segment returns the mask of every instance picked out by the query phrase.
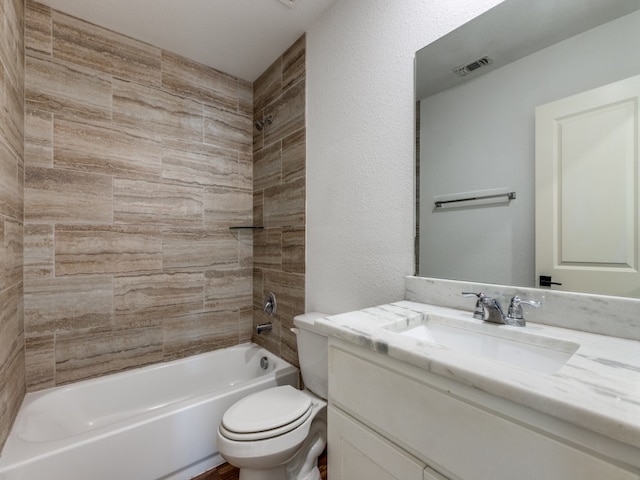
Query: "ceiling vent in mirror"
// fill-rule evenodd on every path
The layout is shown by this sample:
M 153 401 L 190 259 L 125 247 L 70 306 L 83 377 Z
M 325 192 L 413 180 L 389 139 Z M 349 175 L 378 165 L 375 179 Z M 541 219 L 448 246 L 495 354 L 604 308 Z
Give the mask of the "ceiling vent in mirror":
M 467 64 L 454 68 L 453 72 L 460 76 L 465 76 L 471 73 L 476 70 L 492 63 L 492 61 L 488 56 L 484 56 Z
M 280 0 L 280 2 L 286 5 L 291 8 L 294 8 L 299 1 L 300 0 Z

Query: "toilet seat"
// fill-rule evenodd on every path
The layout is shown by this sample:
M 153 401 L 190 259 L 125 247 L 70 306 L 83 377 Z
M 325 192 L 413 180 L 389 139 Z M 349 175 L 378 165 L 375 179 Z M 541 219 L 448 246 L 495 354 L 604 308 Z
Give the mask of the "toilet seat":
M 222 435 L 232 440 L 245 441 L 264 440 L 285 434 L 295 429 L 304 423 L 312 415 L 312 402 L 311 397 L 288 385 L 263 390 L 250 395 L 240 400 L 225 412 L 219 430 Z

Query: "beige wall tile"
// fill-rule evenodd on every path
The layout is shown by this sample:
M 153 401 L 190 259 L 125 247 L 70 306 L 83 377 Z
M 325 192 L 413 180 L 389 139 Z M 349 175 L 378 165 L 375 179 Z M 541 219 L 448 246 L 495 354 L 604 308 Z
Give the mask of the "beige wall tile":
M 54 57 L 98 70 L 118 78 L 133 81 L 138 83 L 159 86 L 161 82 L 161 50 L 155 47 L 67 15 L 57 11 L 53 11 L 53 53 Z
M 262 303 L 266 293 L 263 287 L 263 269 L 259 268 L 253 268 L 252 275 L 252 281 L 253 295 L 252 304 L 254 308 L 258 308 L 262 311 L 263 307 Z
M 287 227 L 282 229 L 282 271 L 290 273 L 305 273 L 305 227 Z
M 253 86 L 253 109 L 255 113 L 265 109 L 266 107 L 281 95 L 283 85 L 282 82 L 282 56 L 270 65 L 270 67 L 255 80 Z
M 24 95 L 23 86 L 16 81 L 11 79 L 13 81 L 5 82 L 4 103 L 4 107 L 8 113 L 7 119 L 4 123 L 3 129 L 6 137 L 7 144 L 22 158 L 24 150 Z
M 259 268 L 280 270 L 282 266 L 282 228 L 267 228 L 258 230 L 254 234 L 254 267 Z
M 239 80 L 239 99 L 238 112 L 245 115 L 249 117 L 253 117 L 253 83 L 243 80 Z
M 159 89 L 149 87 L 130 82 L 113 79 L 113 120 L 115 124 L 133 127 L 142 130 L 146 129 L 165 137 L 194 142 L 201 142 L 203 137 L 203 126 L 202 105 L 192 100 L 168 93 Z
M 283 56 L 282 77 L 283 89 L 286 89 L 290 87 L 295 83 L 305 78 L 305 69 L 306 39 L 304 33 L 295 43 L 284 52 Z
M 9 434 L 13 421 L 17 414 L 23 399 L 26 392 L 25 379 L 25 373 L 24 350 L 15 350 L 5 365 L 0 368 L 0 400 L 0 412 L 2 412 L 2 420 L 0 423 L 0 439 L 5 440 Z
M 237 312 L 241 308 L 247 308 L 251 305 L 252 299 L 252 269 L 248 268 L 221 268 L 214 270 L 205 271 L 205 307 L 207 310 L 220 311 L 228 311 Z
M 62 384 L 124 370 L 134 367 L 138 367 L 162 361 L 162 329 L 158 327 L 152 327 L 92 333 L 65 333 L 57 336 L 55 350 L 55 366 L 56 384 Z
M 254 225 L 260 227 L 264 226 L 264 195 L 263 191 L 254 191 L 253 198 L 253 217 Z
M 20 157 L 4 141 L 0 135 L 0 214 L 12 217 L 18 217 L 22 200 L 19 194 L 18 183 L 18 165 L 20 162 Z
M 247 190 L 252 190 L 253 186 L 253 155 L 249 153 L 239 152 L 238 155 L 238 172 L 233 185 L 237 188 Z
M 30 222 L 95 223 L 111 223 L 113 218 L 112 204 L 113 194 L 112 180 L 110 176 L 56 169 L 32 167 L 25 170 L 25 221 Z
M 82 121 L 98 121 L 111 120 L 111 84 L 110 77 L 97 71 L 71 63 L 49 58 L 39 53 L 29 52 L 26 57 L 25 86 L 26 101 L 29 108 L 56 113 L 56 115 L 71 119 L 76 119 Z
M 115 274 L 162 271 L 162 238 L 160 228 L 128 226 L 63 226 L 57 225 L 55 231 L 55 268 L 56 276 L 87 274 Z
M 204 277 L 203 273 L 160 273 L 154 274 L 117 277 L 115 281 L 115 291 L 114 302 L 117 324 L 123 327 L 137 326 L 160 325 L 165 317 L 199 312 L 203 310 Z
M 252 195 L 251 191 L 222 187 L 205 188 L 204 199 L 204 221 L 206 227 L 226 228 L 230 226 L 245 226 L 252 225 Z
M 265 128 L 265 134 L 264 143 L 268 145 L 305 127 L 305 81 L 301 80 L 288 89 L 270 105 L 266 108 L 266 114 L 273 114 L 273 123 Z
M 306 132 L 304 128 L 282 139 L 282 182 L 288 182 L 298 178 L 304 177 L 306 173 Z
M 25 339 L 25 354 L 26 376 L 28 381 L 27 386 L 27 391 L 34 391 L 55 386 L 55 347 L 54 334 L 44 334 L 46 335 L 28 336 Z
M 251 117 L 210 106 L 204 105 L 204 143 L 242 152 L 247 153 L 251 152 L 252 146 L 251 139 L 253 128 Z
M 110 325 L 113 319 L 114 282 L 110 276 L 77 276 L 74 277 L 31 279 L 25 280 L 24 293 L 24 301 L 25 333 L 29 336 L 85 329 L 95 327 L 102 327 Z
M 24 39 L 23 27 L 25 16 L 23 2 L 19 0 L 0 1 L 0 451 L 4 444 L 26 391 L 25 381 L 22 265 L 23 267 L 24 169 Z
M 239 266 L 252 268 L 253 264 L 253 239 L 254 231 L 250 230 L 236 230 L 234 234 L 236 236 L 238 243 L 238 262 Z
M 203 218 L 203 192 L 201 188 L 137 180 L 118 179 L 114 179 L 113 196 L 114 223 L 145 225 L 187 226 L 202 226 Z
M 0 305 L 2 305 L 0 312 L 0 365 L 6 365 L 15 352 L 22 349 L 23 333 L 23 328 L 18 313 L 19 290 L 18 285 L 13 284 L 12 286 L 0 291 Z
M 303 178 L 266 189 L 264 195 L 264 221 L 265 227 L 292 226 L 301 226 L 305 224 L 305 180 Z
M 56 118 L 54 122 L 53 134 L 54 152 L 54 166 L 56 167 L 134 178 L 160 179 L 162 163 L 160 137 L 153 133 L 131 127 L 125 127 L 107 124 L 93 124 L 82 122 L 70 121 Z
M 183 270 L 190 271 L 208 269 L 220 266 L 239 265 L 239 242 L 235 235 L 227 229 L 208 230 L 204 229 L 164 229 L 162 236 L 162 263 L 165 271 Z
M 2 244 L 0 246 L 2 250 L 4 259 L 2 262 L 2 286 L 6 287 L 19 284 L 23 279 L 23 225 L 21 221 L 8 218 L 4 219 Z M 2 217 L 0 217 L 0 222 L 2 222 Z
M 248 308 L 246 309 L 241 309 L 239 315 L 239 343 L 243 343 L 251 341 L 254 329 L 253 326 L 253 308 Z
M 239 343 L 239 312 L 204 312 L 195 314 L 168 319 L 163 325 L 164 345 L 164 360 L 170 360 L 235 345 Z
M 25 117 L 25 155 L 24 159 L 26 167 L 53 167 L 53 114 L 49 112 L 38 111 L 31 109 L 27 109 Z
M 24 278 L 29 279 L 46 277 L 50 278 L 54 276 L 54 229 L 53 225 L 45 224 L 26 224 L 24 227 Z
M 162 55 L 162 85 L 164 89 L 177 95 L 194 99 L 200 102 L 237 112 L 239 105 L 239 83 L 238 79 L 214 69 L 195 62 L 182 56 L 164 51 Z
M 162 178 L 168 180 L 186 184 L 206 186 L 221 186 L 234 187 L 239 183 L 238 174 L 238 156 L 237 152 L 199 143 L 189 143 L 166 139 L 163 143 L 162 162 Z
M 277 142 L 269 146 L 261 149 L 254 153 L 254 181 L 253 185 L 255 190 L 260 190 L 278 185 L 282 182 L 282 173 L 283 169 L 282 160 L 282 146 L 281 142 Z
M 41 4 L 32 0 L 26 0 L 25 21 L 25 45 L 26 49 L 36 51 L 50 55 L 52 54 L 52 17 L 50 7 Z

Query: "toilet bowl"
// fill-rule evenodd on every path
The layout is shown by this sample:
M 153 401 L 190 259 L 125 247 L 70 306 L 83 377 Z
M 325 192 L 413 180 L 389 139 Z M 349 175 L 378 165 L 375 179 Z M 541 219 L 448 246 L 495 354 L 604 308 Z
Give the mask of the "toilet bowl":
M 325 448 L 326 438 L 327 338 L 316 330 L 313 324 L 316 318 L 323 318 L 324 314 L 313 313 L 298 316 L 294 319 L 302 374 L 305 385 L 312 385 L 314 390 L 298 390 L 288 385 L 276 387 L 254 393 L 238 401 L 226 411 L 218 428 L 217 441 L 218 450 L 227 461 L 240 469 L 240 480 L 321 480 L 316 460 Z

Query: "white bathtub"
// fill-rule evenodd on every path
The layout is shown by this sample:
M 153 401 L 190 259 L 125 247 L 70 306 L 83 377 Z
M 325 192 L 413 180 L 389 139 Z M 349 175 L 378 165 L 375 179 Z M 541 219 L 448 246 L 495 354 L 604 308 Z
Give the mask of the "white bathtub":
M 27 394 L 6 444 L 0 456 L 0 480 L 115 480 L 182 480 L 190 478 L 224 461 L 217 451 L 215 438 L 218 425 L 225 410 L 240 398 L 252 392 L 278 385 L 298 385 L 298 369 L 254 344 L 248 343 L 179 360 L 88 380 L 69 385 Z M 260 362 L 263 357 L 268 358 L 268 367 L 263 369 Z

